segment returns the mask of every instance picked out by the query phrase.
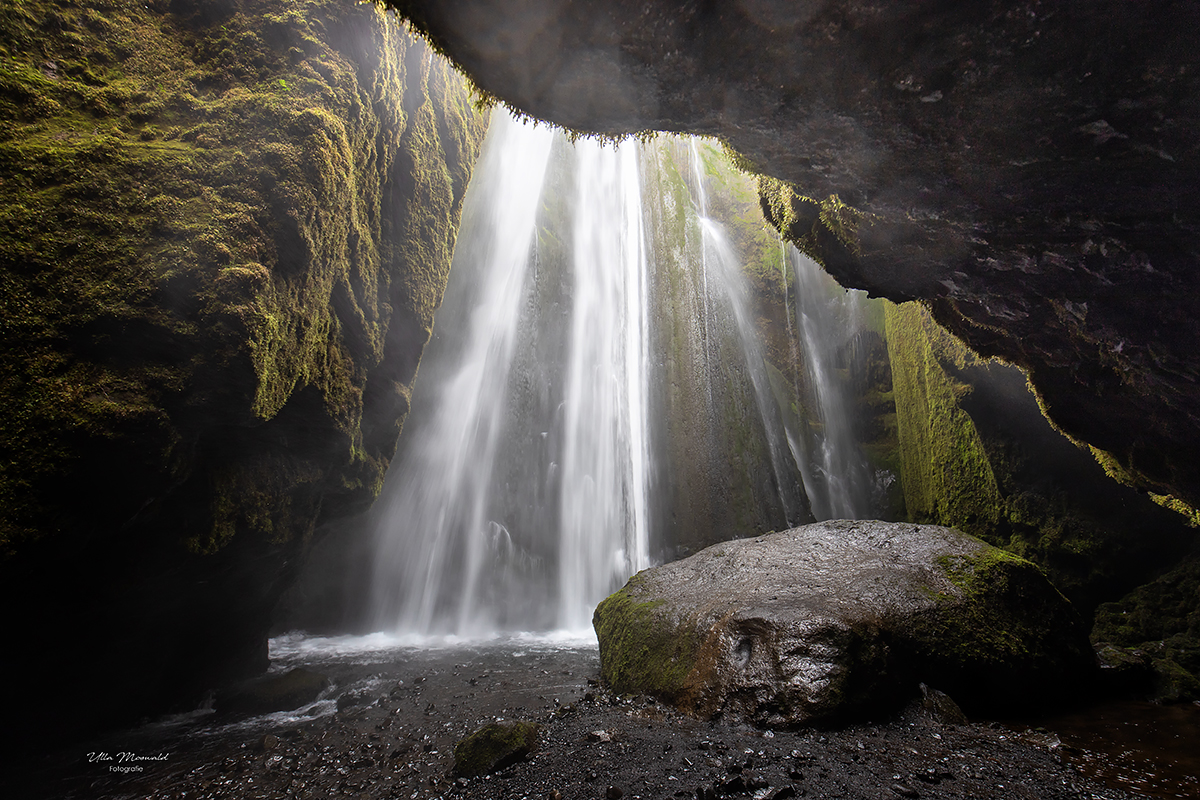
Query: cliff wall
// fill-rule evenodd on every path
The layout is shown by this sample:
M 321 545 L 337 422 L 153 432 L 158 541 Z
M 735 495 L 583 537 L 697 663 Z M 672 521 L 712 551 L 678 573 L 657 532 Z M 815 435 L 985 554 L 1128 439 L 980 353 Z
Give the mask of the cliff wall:
M 365 509 L 378 491 L 403 423 L 414 376 L 446 281 L 463 195 L 485 126 L 460 75 L 375 6 L 316 0 L 75 2 L 8 3 L 0 13 L 0 400 L 0 582 L 11 627 L 23 655 L 5 662 L 6 685 L 35 687 L 36 703 L 72 710 L 70 728 L 109 724 L 175 703 L 188 708 L 215 683 L 264 667 L 269 612 L 322 522 Z M 86 667 L 69 654 L 89 652 Z

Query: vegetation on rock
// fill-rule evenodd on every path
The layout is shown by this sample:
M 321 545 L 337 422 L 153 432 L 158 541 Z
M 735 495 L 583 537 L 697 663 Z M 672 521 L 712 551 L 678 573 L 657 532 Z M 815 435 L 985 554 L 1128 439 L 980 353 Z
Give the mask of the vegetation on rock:
M 761 537 L 714 545 L 691 557 L 642 572 L 598 606 L 594 617 L 604 682 L 616 693 L 649 693 L 687 712 L 707 717 L 719 714 L 773 726 L 828 720 L 902 703 L 923 683 L 941 687 L 970 708 L 991 709 L 1046 700 L 1088 674 L 1092 660 L 1085 629 L 1071 605 L 1032 563 L 946 527 L 843 520 L 817 523 Z
M 162 675 L 135 691 L 124 713 L 135 713 L 147 697 L 196 690 L 193 681 L 212 680 L 213 663 L 261 653 L 267 613 L 318 522 L 366 507 L 378 491 L 407 409 L 413 376 L 445 284 L 462 198 L 485 126 L 458 74 L 377 7 L 324 0 L 204 0 L 194 3 L 41 0 L 7 4 L 0 12 L 0 348 L 0 401 L 8 411 L 0 425 L 0 551 L 6 592 L 41 605 L 52 630 L 83 607 L 122 618 L 126 638 L 118 664 L 165 636 L 149 665 L 189 654 L 172 690 Z
M 525 758 L 536 749 L 541 728 L 537 724 L 526 721 L 492 723 L 482 726 L 457 743 L 454 748 L 454 774 L 459 777 L 474 778 L 503 769 Z
M 1108 481 L 1089 455 L 1053 429 L 1042 416 L 1022 374 L 1011 367 L 978 357 L 933 321 L 927 310 L 917 303 L 886 305 L 887 336 L 898 425 L 901 474 L 909 519 L 956 527 L 1038 563 L 1085 614 L 1151 577 L 1187 549 L 1192 537 L 1182 521 L 1135 492 Z
M 1159 578 L 1136 589 L 1119 601 L 1101 605 L 1097 610 L 1092 636 L 1094 642 L 1111 644 L 1144 654 L 1149 660 L 1158 680 L 1152 690 L 1156 699 L 1168 701 L 1200 701 L 1200 559 L 1192 557 Z

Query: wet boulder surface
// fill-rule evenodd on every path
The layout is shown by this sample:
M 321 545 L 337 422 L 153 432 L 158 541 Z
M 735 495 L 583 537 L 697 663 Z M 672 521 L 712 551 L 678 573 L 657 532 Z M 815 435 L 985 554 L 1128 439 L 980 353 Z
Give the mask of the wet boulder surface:
M 722 716 L 775 727 L 843 718 L 904 703 L 922 682 L 948 693 L 969 711 L 994 710 L 1044 701 L 1090 674 L 1095 667 L 1084 629 L 1072 607 L 1033 564 L 950 528 L 864 521 L 830 521 L 711 547 L 689 558 L 641 572 L 598 606 L 594 616 L 604 681 L 617 693 L 648 693 L 700 717 Z

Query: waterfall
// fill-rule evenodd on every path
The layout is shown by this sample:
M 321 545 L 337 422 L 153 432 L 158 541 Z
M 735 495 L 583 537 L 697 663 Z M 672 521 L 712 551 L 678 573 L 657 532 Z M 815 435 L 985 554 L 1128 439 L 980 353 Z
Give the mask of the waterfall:
M 478 636 L 497 631 L 586 627 L 595 604 L 650 561 L 647 486 L 650 473 L 645 394 L 647 362 L 646 272 L 636 142 L 608 148 L 586 140 L 571 148 L 560 134 L 522 124 L 497 111 L 469 191 L 446 296 L 425 355 L 404 436 L 376 510 L 378 544 L 373 587 L 376 626 L 408 632 Z
M 730 310 L 734 329 L 750 379 L 758 412 L 761 418 L 777 494 L 788 526 L 798 524 L 804 519 L 804 511 L 797 499 L 797 493 L 789 490 L 789 470 L 784 458 L 791 457 L 796 467 L 795 455 L 787 446 L 787 435 L 781 414 L 770 386 L 766 365 L 759 342 L 759 335 L 752 320 L 744 277 L 737 259 L 721 225 L 705 216 L 700 221 L 702 231 L 706 273 L 712 264 Z
M 566 137 L 496 113 L 467 195 L 449 282 L 420 370 L 404 433 L 373 517 L 377 540 L 372 587 L 376 628 L 411 633 L 475 637 L 505 631 L 587 628 L 595 604 L 650 561 L 653 543 L 666 553 L 830 516 L 863 516 L 861 477 L 845 384 L 835 365 L 853 323 L 853 301 L 841 303 L 794 252 L 781 262 L 768 258 L 770 292 L 778 292 L 778 269 L 785 267 L 780 328 L 786 328 L 784 355 L 793 386 L 768 359 L 760 296 L 751 291 L 745 262 L 747 232 L 764 237 L 754 195 L 742 198 L 736 246 L 722 220 L 710 217 L 710 206 L 732 213 L 728 174 L 711 188 L 696 141 L 609 145 Z M 775 254 L 779 240 L 767 237 L 766 248 Z M 803 382 L 813 397 L 797 396 Z
M 636 144 L 628 141 L 613 149 L 585 140 L 576 145 L 578 185 L 574 226 L 574 271 L 572 347 L 566 389 L 562 484 L 560 584 L 560 625 L 570 628 L 590 625 L 592 607 L 631 574 L 649 565 L 646 490 L 647 435 L 645 392 L 646 351 L 645 266 Z

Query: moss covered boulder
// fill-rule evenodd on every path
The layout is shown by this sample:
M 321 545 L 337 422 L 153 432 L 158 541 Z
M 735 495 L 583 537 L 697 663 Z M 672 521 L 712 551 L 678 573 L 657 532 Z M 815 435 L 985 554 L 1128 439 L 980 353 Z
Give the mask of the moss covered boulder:
M 798 724 L 891 707 L 916 694 L 920 682 L 947 691 L 970 712 L 1037 702 L 1063 692 L 1095 668 L 1085 629 L 1071 606 L 1033 564 L 952 529 L 899 523 L 832 521 L 711 547 L 687 559 L 641 572 L 597 607 L 593 620 L 599 638 L 602 678 L 617 693 L 648 693 L 704 718 L 722 715 L 770 725 Z
M 1200 701 L 1200 557 L 1193 556 L 1154 581 L 1138 588 L 1117 602 L 1101 605 L 1097 611 L 1092 635 L 1104 663 L 1114 673 L 1137 672 L 1127 666 L 1129 661 L 1149 667 L 1151 674 L 1145 684 L 1117 686 L 1146 694 L 1158 702 Z
M 481 776 L 503 769 L 528 757 L 536 748 L 541 727 L 529 721 L 492 722 L 481 727 L 457 743 L 454 749 L 454 774 L 459 777 L 470 778 Z

